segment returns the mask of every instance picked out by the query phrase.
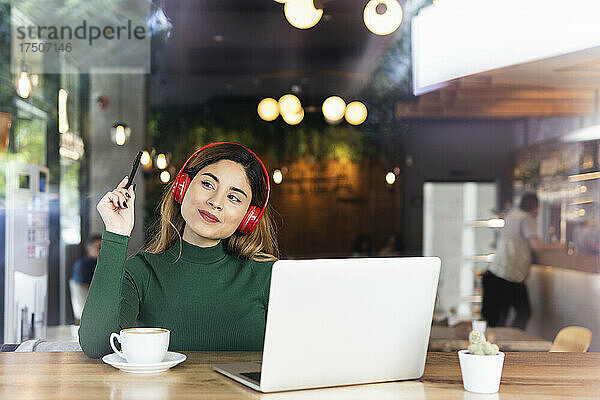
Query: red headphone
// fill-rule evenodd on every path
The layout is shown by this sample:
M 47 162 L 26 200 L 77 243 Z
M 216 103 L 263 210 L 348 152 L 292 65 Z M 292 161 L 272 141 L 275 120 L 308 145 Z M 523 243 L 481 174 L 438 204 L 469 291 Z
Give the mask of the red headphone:
M 237 229 L 238 232 L 243 233 L 250 233 L 255 229 L 263 215 L 269 199 L 270 191 L 270 182 L 268 173 L 266 167 L 257 155 L 249 149 L 242 145 L 231 142 L 216 142 L 204 146 L 194 152 L 183 165 L 174 182 L 172 192 L 175 202 L 182 204 L 184 196 L 191 182 L 189 175 L 184 171 L 189 161 L 200 152 L 209 147 L 221 144 L 231 144 L 239 146 L 251 153 L 257 159 L 261 166 L 267 183 L 267 193 L 265 202 L 262 207 L 254 206 L 250 206 L 248 210 Z

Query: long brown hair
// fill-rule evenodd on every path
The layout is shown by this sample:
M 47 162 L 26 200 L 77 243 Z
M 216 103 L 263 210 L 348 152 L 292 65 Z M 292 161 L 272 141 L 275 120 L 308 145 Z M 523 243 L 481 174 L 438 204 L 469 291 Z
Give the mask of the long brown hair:
M 230 143 L 224 143 L 211 146 L 198 153 L 186 166 L 185 172 L 190 176 L 190 181 L 202 168 L 222 160 L 231 160 L 243 166 L 252 191 L 251 205 L 263 207 L 266 197 L 266 177 L 256 157 L 242 146 Z M 276 228 L 272 214 L 271 205 L 267 204 L 263 216 L 252 233 L 243 234 L 236 231 L 228 238 L 224 239 L 224 247 L 228 253 L 240 258 L 245 258 L 257 261 L 276 261 L 279 256 Z M 151 253 L 161 253 L 173 245 L 178 238 L 179 242 L 180 256 L 182 247 L 182 236 L 185 223 L 181 213 L 181 205 L 174 200 L 172 194 L 173 182 L 167 187 L 159 207 L 161 218 L 156 221 L 154 231 L 156 232 L 153 238 L 144 250 Z

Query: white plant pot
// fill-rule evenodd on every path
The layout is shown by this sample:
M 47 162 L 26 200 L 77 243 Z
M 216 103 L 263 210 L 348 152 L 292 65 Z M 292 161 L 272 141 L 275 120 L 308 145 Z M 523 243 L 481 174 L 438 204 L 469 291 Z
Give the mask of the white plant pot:
M 458 352 L 464 387 L 467 391 L 478 393 L 496 393 L 499 389 L 505 355 L 502 351 L 495 355 L 474 355 L 469 353 L 468 350 L 461 350 Z

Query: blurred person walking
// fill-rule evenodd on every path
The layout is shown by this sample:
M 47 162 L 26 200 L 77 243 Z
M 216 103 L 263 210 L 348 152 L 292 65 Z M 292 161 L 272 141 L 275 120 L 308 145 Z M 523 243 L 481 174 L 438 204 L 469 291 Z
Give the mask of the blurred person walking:
M 511 209 L 505 216 L 505 227 L 501 230 L 496 253 L 494 259 L 489 268 L 482 277 L 483 291 L 483 298 L 482 315 L 490 327 L 505 326 L 510 309 L 514 309 L 517 315 L 511 325 L 524 330 L 530 315 L 530 305 L 525 280 L 528 275 L 532 261 L 532 251 L 538 252 L 549 249 L 559 249 L 565 247 L 560 243 L 546 244 L 538 237 L 536 220 L 539 202 L 536 194 L 532 192 L 526 192 L 522 197 L 519 207 Z

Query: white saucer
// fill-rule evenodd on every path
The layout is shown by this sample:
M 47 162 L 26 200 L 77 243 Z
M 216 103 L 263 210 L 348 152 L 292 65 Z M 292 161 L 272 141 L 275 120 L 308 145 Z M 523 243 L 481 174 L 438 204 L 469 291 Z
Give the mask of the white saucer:
M 168 351 L 163 361 L 158 363 L 144 364 L 129 363 L 124 359 L 115 353 L 113 353 L 106 355 L 102 358 L 103 362 L 111 365 L 114 367 L 119 369 L 124 372 L 135 373 L 156 373 L 163 372 L 186 360 L 186 355 L 180 353 Z

